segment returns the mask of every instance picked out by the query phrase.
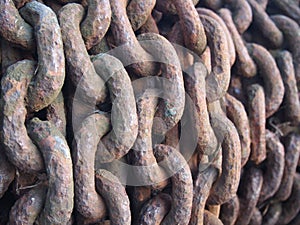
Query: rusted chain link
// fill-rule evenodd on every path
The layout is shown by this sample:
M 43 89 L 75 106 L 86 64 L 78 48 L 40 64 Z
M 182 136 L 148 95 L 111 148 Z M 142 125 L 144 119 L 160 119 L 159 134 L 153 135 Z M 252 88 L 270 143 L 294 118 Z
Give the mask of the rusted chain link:
M 299 0 L 286 1 L 248 0 L 174 0 L 58 0 L 29 1 L 25 0 L 0 0 L 0 76 L 1 80 L 0 113 L 0 224 L 88 224 L 107 225 L 178 224 L 183 225 L 234 224 L 299 224 L 300 218 L 299 157 L 300 153 L 299 58 Z

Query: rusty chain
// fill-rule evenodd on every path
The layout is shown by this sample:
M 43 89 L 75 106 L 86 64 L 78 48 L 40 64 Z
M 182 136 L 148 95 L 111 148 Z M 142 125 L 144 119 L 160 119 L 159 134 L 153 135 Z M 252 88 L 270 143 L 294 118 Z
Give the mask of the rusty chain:
M 300 9 L 298 0 L 204 0 L 58 0 L 0 0 L 0 63 L 1 68 L 0 123 L 0 224 L 56 224 L 173 225 L 296 224 L 300 224 L 300 102 L 299 98 L 300 78 Z

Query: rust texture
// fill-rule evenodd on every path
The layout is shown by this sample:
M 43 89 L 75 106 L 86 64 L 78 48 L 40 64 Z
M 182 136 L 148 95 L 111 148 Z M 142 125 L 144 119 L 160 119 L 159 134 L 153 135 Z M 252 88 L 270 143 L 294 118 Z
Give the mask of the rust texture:
M 257 208 L 255 208 L 250 221 L 249 224 L 250 225 L 261 225 L 262 223 L 262 215 L 259 209 Z
M 34 224 L 38 216 L 43 209 L 44 203 L 45 201 L 47 188 L 43 185 L 41 185 L 32 189 L 19 198 L 11 209 L 10 212 L 9 221 L 8 225 L 13 225 Z
M 207 47 L 201 56 L 202 57 L 200 57 L 207 70 L 208 74 L 212 73 L 211 72 L 212 67 L 211 64 L 211 52 L 209 47 L 207 45 Z
M 219 25 L 221 25 L 226 36 L 228 46 L 228 50 L 230 57 L 230 63 L 231 67 L 235 62 L 236 58 L 236 51 L 232 37 L 226 25 L 220 16 L 211 10 L 204 8 L 197 8 L 197 11 L 199 15 L 206 15 L 212 18 L 217 21 Z
M 99 43 L 106 33 L 109 27 L 111 20 L 111 10 L 109 0 L 87 0 L 88 7 L 87 10 L 87 14 L 83 21 L 81 22 L 80 27 L 81 34 L 85 42 L 86 47 L 87 49 L 91 49 L 91 48 Z
M 161 223 L 161 225 L 177 224 L 188 225 L 191 215 L 193 195 L 193 183 L 191 173 L 189 168 L 185 160 L 181 154 L 175 149 L 169 146 L 163 145 L 156 145 L 154 149 L 154 153 L 157 160 L 163 168 L 173 175 L 171 178 L 172 184 L 172 201 L 171 208 L 169 212 L 166 216 Z
M 0 25 L 1 23 L 0 30 L 0 36 L 4 38 L 4 39 L 25 49 L 29 49 L 31 50 L 35 48 L 35 44 L 33 28 L 27 23 L 25 21 L 20 15 L 12 0 L 1 0 L 0 5 Z
M 1 199 L 9 187 L 9 186 L 14 179 L 15 177 L 15 167 L 10 163 L 5 155 L 5 153 L 1 148 L 0 155 L 1 153 L 0 162 L 0 199 Z
M 242 77 L 234 73 L 232 73 L 231 78 L 230 85 L 228 91 L 229 94 L 233 96 L 238 100 L 243 103 L 244 106 L 248 105 L 247 104 L 246 95 L 246 91 L 243 84 L 243 80 Z
M 64 99 L 62 92 L 60 92 L 56 99 L 46 108 L 46 116 L 47 120 L 52 122 L 59 130 L 65 137 L 66 135 L 66 125 L 67 125 L 65 108 Z
M 300 153 L 300 138 L 299 134 L 295 133 L 290 133 L 285 139 L 284 145 L 285 147 L 285 152 L 284 169 L 283 176 L 281 181 L 280 186 L 276 194 L 275 193 L 275 198 L 281 201 L 285 201 L 290 195 L 292 190 L 293 180 L 294 175 L 295 175 L 299 157 Z
M 207 98 L 209 102 L 212 102 L 219 99 L 224 96 L 228 88 L 230 80 L 230 61 L 228 53 L 228 45 L 227 41 L 226 36 L 222 27 L 217 21 L 210 17 L 205 15 L 199 15 L 202 23 L 204 27 L 207 38 L 208 45 L 211 51 L 212 69 L 211 73 L 207 76 L 206 81 L 206 88 Z
M 239 183 L 240 179 L 241 163 L 241 147 L 239 138 L 237 130 L 233 124 L 226 116 L 222 111 L 219 101 L 209 104 L 209 111 L 211 119 L 212 127 L 213 127 L 217 137 L 222 146 L 222 171 L 221 175 L 214 184 L 211 190 L 211 193 L 208 199 L 208 204 L 216 205 L 217 204 L 222 204 L 226 202 L 231 199 L 235 195 L 238 188 Z
M 33 77 L 36 65 L 33 61 L 27 60 L 23 60 L 14 64 L 7 69 L 7 73 L 3 77 L 1 81 L 1 125 L 2 129 L 1 134 L 1 138 L 3 141 L 3 146 L 6 154 L 9 160 L 13 164 L 19 169 L 31 173 L 41 172 L 44 168 L 43 158 L 40 152 L 28 136 L 27 131 L 25 126 L 26 112 L 25 98 L 29 84 Z
M 13 0 L 14 3 L 17 9 L 19 9 L 25 5 L 27 3 L 31 1 L 29 0 Z
M 286 201 L 282 202 L 282 212 L 276 224 L 277 225 L 283 224 L 287 224 L 293 220 L 296 217 L 300 210 L 300 204 L 299 206 L 300 196 L 300 177 L 299 173 L 296 173 L 294 176 L 292 191 L 289 197 Z
M 234 97 L 229 94 L 226 94 L 226 102 L 225 100 L 226 108 L 226 114 L 231 121 L 232 121 L 236 128 L 238 132 L 241 144 L 241 166 L 243 167 L 247 162 L 249 158 L 251 149 L 250 148 L 251 141 L 250 134 L 250 126 L 247 114 L 245 109 L 242 103 Z
M 292 122 L 290 123 L 296 124 L 300 122 L 300 100 L 299 100 L 297 84 L 295 76 L 295 72 L 293 63 L 293 59 L 291 53 L 287 51 L 280 51 L 276 57 L 276 61 L 279 69 L 281 73 L 281 75 L 284 85 L 285 91 L 284 95 L 285 111 L 285 115 L 288 120 Z
M 216 180 L 218 173 L 217 169 L 212 166 L 210 166 L 202 172 L 198 172 L 196 179 L 194 180 L 193 199 L 193 205 L 191 215 L 191 220 L 189 221 L 189 225 L 194 225 L 203 224 L 204 220 L 204 214 L 206 201 L 209 195 L 213 182 Z
M 265 167 L 263 177 L 263 182 L 260 195 L 258 204 L 262 203 L 263 202 L 273 196 L 277 191 L 281 183 L 285 165 L 284 164 L 285 152 L 284 147 L 281 143 L 278 137 L 273 133 L 268 130 L 266 130 L 266 146 L 267 156 L 265 162 L 264 161 Z
M 269 52 L 264 47 L 257 44 L 248 44 L 247 46 L 250 54 L 253 58 L 258 68 L 258 74 L 263 78 L 264 84 L 265 97 L 266 111 L 266 118 L 268 118 L 276 112 L 281 104 L 283 100 L 284 92 L 284 85 L 278 68 L 275 60 Z
M 176 124 L 173 128 L 168 131 L 165 136 L 165 144 L 178 149 L 179 147 L 179 143 L 180 139 L 179 134 L 180 130 L 179 132 L 179 124 Z
M 239 188 L 238 194 L 240 205 L 239 215 L 237 219 L 235 224 L 237 225 L 241 225 L 248 224 L 250 221 L 255 209 L 259 196 L 263 181 L 263 175 L 261 170 L 257 168 L 253 167 L 249 167 L 244 173 L 241 179 L 241 182 Z
M 195 112 L 192 113 L 196 114 L 190 119 L 194 119 L 193 123 L 192 123 L 195 128 L 196 135 L 198 139 L 197 146 L 200 154 L 210 155 L 214 154 L 218 147 L 217 139 L 211 126 L 208 113 L 206 99 L 205 83 L 205 79 L 207 74 L 207 70 L 203 64 L 199 62 L 200 63 L 195 63 L 184 77 L 185 87 L 186 92 L 189 96 L 194 104 L 194 108 Z
M 208 205 L 207 207 L 209 212 L 210 212 L 216 216 L 218 218 L 220 214 L 220 207 L 222 206 L 218 205 Z
M 58 15 L 61 28 L 63 43 L 64 41 L 64 50 L 66 58 L 66 62 L 67 68 L 69 72 L 67 75 L 68 78 L 77 89 L 76 89 L 78 97 L 88 103 L 96 104 L 100 102 L 103 102 L 106 97 L 106 89 L 104 85 L 104 82 L 97 74 L 90 59 L 80 32 L 80 28 L 79 25 L 83 18 L 84 14 L 84 10 L 82 6 L 75 3 L 65 5 L 60 11 Z
M 264 90 L 259 84 L 255 84 L 248 87 L 248 98 L 249 102 L 248 104 L 249 122 L 250 126 L 251 148 L 251 154 L 250 159 L 258 164 L 265 160 L 266 156 L 266 133 L 265 126 L 266 122 L 265 117 L 265 101 Z
M 115 46 L 121 46 L 122 50 L 117 51 L 115 56 L 121 60 L 124 66 L 127 66 L 131 63 L 130 68 L 136 75 L 141 76 L 151 76 L 156 75 L 157 71 L 156 65 L 152 62 L 152 56 L 150 55 L 142 48 L 137 39 L 132 28 L 129 20 L 126 13 L 126 0 L 110 0 L 112 13 L 112 18 L 110 27 L 113 37 Z
M 70 220 L 74 205 L 73 201 L 74 195 L 74 190 L 73 175 L 72 162 L 70 150 L 64 137 L 56 127 L 48 121 L 42 121 L 35 117 L 29 123 L 28 132 L 30 136 L 38 146 L 43 155 L 48 179 L 48 188 L 44 208 L 39 217 L 40 224 L 66 224 Z
M 160 193 L 151 199 L 145 204 L 141 210 L 140 215 L 138 222 L 138 224 L 143 225 L 160 225 L 163 219 L 167 214 L 169 211 L 171 207 L 171 203 L 172 199 L 169 195 L 164 193 Z
M 298 88 L 300 87 L 300 46 L 296 43 L 300 43 L 300 37 L 299 33 L 300 29 L 299 25 L 296 22 L 289 18 L 283 15 L 273 15 L 275 16 L 271 16 L 271 18 L 279 29 L 281 30 L 284 36 L 284 40 L 290 52 L 292 53 L 294 66 L 295 68 L 295 74 L 297 82 Z
M 111 115 L 112 131 L 104 137 L 101 143 L 98 147 L 97 154 L 96 152 L 97 161 L 102 162 L 108 162 L 123 157 L 130 149 L 134 143 L 138 133 L 138 119 L 136 109 L 135 99 L 132 85 L 129 77 L 121 62 L 114 57 L 106 54 L 96 56 L 92 59 L 94 67 L 97 73 L 103 80 L 106 84 L 109 91 L 111 101 L 113 105 L 111 111 Z
M 211 225 L 221 225 L 223 224 L 221 220 L 216 216 L 210 212 L 206 210 L 204 212 L 204 224 Z
M 282 12 L 291 18 L 299 24 L 300 24 L 300 14 L 299 3 L 288 0 L 273 0 L 272 3 L 273 4 L 277 6 Z
M 247 30 L 252 22 L 253 18 L 252 10 L 251 7 L 247 1 L 248 0 L 225 0 L 224 2 L 228 4 L 228 6 L 232 12 L 232 18 L 237 30 L 238 30 L 239 33 L 242 34 Z
M 273 203 L 268 206 L 268 211 L 266 213 L 263 217 L 263 219 L 262 224 L 267 225 L 271 225 L 276 224 L 281 214 L 282 210 L 282 208 L 281 203 Z
M 3 74 L 5 74 L 7 70 L 8 67 L 15 63 L 24 59 L 28 59 L 32 60 L 33 58 L 30 52 L 29 51 L 25 51 L 22 49 L 12 45 L 12 44 L 4 39 L 2 39 L 1 42 L 2 53 L 1 56 L 2 60 L 1 61 L 1 70 Z
M 236 27 L 232 19 L 232 17 L 231 12 L 227 9 L 222 9 L 218 11 L 220 15 L 224 21 L 224 22 L 228 28 L 229 31 L 231 36 L 234 43 L 235 48 L 237 57 L 236 66 L 238 70 L 243 76 L 248 77 L 252 77 L 256 75 L 256 66 L 254 62 L 250 56 L 241 36 L 236 28 Z
M 88 117 L 83 121 L 81 126 L 75 134 L 76 147 L 74 149 L 73 155 L 74 167 L 75 189 L 75 205 L 76 209 L 83 217 L 88 218 L 92 222 L 96 222 L 101 219 L 105 217 L 106 213 L 106 206 L 101 196 L 96 192 L 95 185 L 94 171 L 95 165 L 95 156 L 98 144 L 102 136 L 104 136 L 109 130 L 110 126 L 110 122 L 109 118 L 105 115 L 101 114 L 93 114 Z
M 145 23 L 140 27 L 139 31 L 142 33 L 155 33 L 159 34 L 159 32 L 156 22 L 153 17 L 154 16 L 150 15 L 149 16 Z
M 265 10 L 266 10 L 269 0 L 254 0 Z
M 140 34 L 138 38 L 142 46 L 154 56 L 157 61 L 163 63 L 161 64 L 162 76 L 161 74 L 162 79 L 157 81 L 157 85 L 162 87 L 163 93 L 162 101 L 159 102 L 158 108 L 155 117 L 159 117 L 163 120 L 164 124 L 153 124 L 154 133 L 164 133 L 175 126 L 181 118 L 183 113 L 185 102 L 185 98 L 184 83 L 180 63 L 175 50 L 169 41 L 160 35 L 156 34 Z
M 147 93 L 147 90 L 139 96 L 139 90 L 135 89 L 137 98 L 136 100 L 138 120 L 138 134 L 131 152 L 130 152 L 128 156 L 129 160 L 132 165 L 137 166 L 135 171 L 136 181 L 138 181 L 142 184 L 155 184 L 157 177 L 161 177 L 161 173 L 160 168 L 156 165 L 157 163 L 153 153 L 152 146 L 152 137 L 151 133 L 155 111 L 158 102 L 158 98 L 150 95 L 154 93 Z M 150 199 L 151 195 L 151 189 L 148 185 L 147 187 L 132 187 L 135 189 L 132 199 L 131 197 L 132 204 L 132 208 L 134 208 L 134 211 L 139 212 L 140 208 L 146 201 Z
M 110 47 L 107 39 L 108 35 L 107 35 L 103 37 L 100 42 L 89 50 L 89 53 L 92 55 L 96 55 L 101 53 L 105 53 L 109 51 L 110 49 Z
M 223 3 L 222 0 L 204 0 L 202 1 L 204 5 L 205 7 L 206 5 L 206 7 L 215 11 L 216 11 L 221 8 Z
M 184 40 L 185 44 L 188 48 L 196 53 L 196 54 L 201 55 L 205 49 L 207 43 L 205 34 L 204 29 L 197 12 L 192 1 L 193 0 L 176 0 L 174 1 L 173 1 L 177 11 L 180 21 L 181 29 L 184 34 Z
M 155 9 L 165 14 L 170 15 L 168 14 L 175 15 L 177 14 L 176 7 L 174 1 L 170 0 L 156 0 L 156 2 Z M 199 0 L 192 0 L 192 1 L 195 7 L 198 4 Z
M 48 7 L 43 4 L 36 1 L 27 3 L 20 11 L 20 14 L 33 26 L 37 47 L 38 60 L 37 67 L 33 80 L 28 89 L 28 95 L 26 99 L 29 108 L 34 111 L 38 111 L 49 105 L 58 95 L 62 88 L 65 78 L 65 61 L 60 27 L 55 13 Z
M 222 205 L 221 208 L 220 214 L 220 218 L 224 225 L 234 225 L 237 219 L 239 212 L 239 200 L 237 195 L 235 196 L 227 202 Z
M 54 11 L 57 16 L 59 11 L 63 6 L 62 3 L 61 5 L 59 1 L 47 0 L 43 0 L 43 3 L 49 7 Z
M 131 0 L 127 6 L 126 9 L 128 18 L 131 24 L 133 30 L 135 31 L 142 27 L 151 16 L 151 13 L 155 5 L 156 1 L 157 0 Z
M 258 28 L 265 39 L 267 39 L 272 48 L 280 48 L 283 42 L 283 34 L 270 18 L 266 11 L 254 0 L 247 0 L 250 5 L 252 9 L 253 15 L 253 22 L 257 28 Z
M 129 205 L 130 204 L 129 199 L 125 190 L 125 189 L 118 179 L 118 178 L 108 171 L 100 169 L 95 172 L 96 186 L 97 192 L 104 198 L 109 212 L 110 224 L 113 225 L 131 225 L 131 213 Z

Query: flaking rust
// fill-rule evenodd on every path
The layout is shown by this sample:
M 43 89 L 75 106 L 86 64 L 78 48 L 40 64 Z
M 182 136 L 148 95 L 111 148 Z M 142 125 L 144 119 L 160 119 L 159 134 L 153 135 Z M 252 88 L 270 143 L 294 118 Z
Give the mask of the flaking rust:
M 41 184 L 27 192 L 16 201 L 14 205 L 11 209 L 10 212 L 9 221 L 8 225 L 20 225 L 24 224 L 33 225 L 38 217 L 43 208 L 46 196 L 47 187 L 43 184 Z
M 232 18 L 237 30 L 238 30 L 239 33 L 242 34 L 247 30 L 252 22 L 253 18 L 252 10 L 247 0 L 224 0 L 225 3 L 227 3 L 229 8 L 232 13 Z
M 3 141 L 4 150 L 9 160 L 19 169 L 31 173 L 40 172 L 44 170 L 44 164 L 42 156 L 40 152 L 28 136 L 25 125 L 25 121 L 27 112 L 24 98 L 26 97 L 27 89 L 30 83 L 34 73 L 36 64 L 32 61 L 28 60 L 23 60 L 14 64 L 7 69 L 7 73 L 3 77 L 1 81 L 1 112 L 2 116 L 1 123 L 2 127 L 1 138 Z
M 248 87 L 248 104 L 249 122 L 250 126 L 251 148 L 251 154 L 250 159 L 257 164 L 261 163 L 266 157 L 266 137 L 265 122 L 266 124 L 265 115 L 265 98 L 263 89 L 259 84 L 255 84 Z
M 242 38 L 237 29 L 233 21 L 231 12 L 227 9 L 222 9 L 218 11 L 220 12 L 219 13 L 227 27 L 229 31 L 233 41 L 236 52 L 237 60 L 236 65 L 237 69 L 243 76 L 247 77 L 251 77 L 255 76 L 257 71 L 256 66 L 254 62 L 250 56 Z
M 152 15 L 149 15 L 148 19 L 146 21 L 141 27 L 139 30 L 141 33 L 154 33 L 159 34 L 159 30 L 157 26 L 156 22 L 153 17 Z
M 86 47 L 88 50 L 92 48 L 94 46 L 100 43 L 100 42 L 106 33 L 109 27 L 111 20 L 111 10 L 109 0 L 88 0 L 87 13 L 86 17 L 85 17 L 80 26 L 80 28 L 81 34 L 85 42 Z
M 138 118 L 136 109 L 135 98 L 130 78 L 122 64 L 118 59 L 107 54 L 95 55 L 92 60 L 95 69 L 97 73 L 105 82 L 109 91 L 110 97 L 112 103 L 111 116 L 112 129 L 110 133 L 105 136 L 99 145 L 96 155 L 97 159 L 97 162 L 110 162 L 115 159 L 119 159 L 128 153 L 128 152 L 135 142 L 138 132 Z
M 206 15 L 214 19 L 215 20 L 221 25 L 226 36 L 227 41 L 228 45 L 228 50 L 230 57 L 230 63 L 231 67 L 235 62 L 236 58 L 236 51 L 233 40 L 228 28 L 220 16 L 213 11 L 205 8 L 199 8 L 201 7 L 197 8 L 196 8 L 199 15 Z M 208 48 L 209 47 L 205 48 L 208 49 Z M 208 68 L 207 68 L 208 70 L 210 69 Z M 201 56 L 202 57 L 203 53 Z
M 97 149 L 97 145 L 102 137 L 109 131 L 110 126 L 110 122 L 109 118 L 105 115 L 101 114 L 93 114 L 88 117 L 82 122 L 81 126 L 75 134 L 75 139 L 76 145 L 74 149 L 73 156 L 74 167 L 75 189 L 75 206 L 77 211 L 84 217 L 90 220 L 90 222 L 96 222 L 104 218 L 106 214 L 106 207 L 103 198 L 96 192 L 95 185 L 94 171 L 95 165 L 95 154 Z
M 111 0 L 110 3 L 111 3 L 112 17 L 110 28 L 114 41 L 114 45 L 117 47 L 121 47 L 121 51 L 119 50 L 115 53 L 113 53 L 114 56 L 120 59 L 125 66 L 130 65 L 130 70 L 134 72 L 137 76 L 152 76 L 157 74 L 157 70 L 156 65 L 153 61 L 152 55 L 150 55 L 142 48 L 137 39 L 132 28 L 129 20 L 126 13 L 126 0 Z
M 212 213 L 207 210 L 204 210 L 204 224 L 215 225 L 221 225 L 223 224 L 221 220 L 216 216 Z
M 157 85 L 156 88 L 161 87 L 163 91 L 162 99 L 159 103 L 157 111 L 154 117 L 160 117 L 164 123 L 154 123 L 153 128 L 153 132 L 157 134 L 163 134 L 167 131 L 175 126 L 179 121 L 182 117 L 185 103 L 185 97 L 184 84 L 183 77 L 180 64 L 178 57 L 174 48 L 169 41 L 162 36 L 157 34 L 148 34 L 142 34 L 137 37 L 143 47 L 153 55 L 158 62 L 161 62 L 161 68 L 162 72 L 161 79 L 157 81 Z
M 48 106 L 57 97 L 63 86 L 65 78 L 65 61 L 63 49 L 63 45 L 60 27 L 55 13 L 48 7 L 43 4 L 36 1 L 27 3 L 20 11 L 20 14 L 33 26 L 37 48 L 38 60 L 37 67 L 33 80 L 28 89 L 28 93 L 26 98 L 29 110 L 38 111 Z
M 208 102 L 212 102 L 217 100 L 224 96 L 228 88 L 230 80 L 230 58 L 228 54 L 228 45 L 227 41 L 226 36 L 222 27 L 217 21 L 210 17 L 205 15 L 199 15 L 202 23 L 204 27 L 207 38 L 208 45 L 210 48 L 211 52 L 212 68 L 211 73 L 207 76 L 206 81 L 206 88 L 207 98 Z
M 259 75 L 261 76 L 264 82 L 265 101 L 266 113 L 266 118 L 268 118 L 274 114 L 277 111 L 283 100 L 284 92 L 284 85 L 278 68 L 275 60 L 269 52 L 262 46 L 254 43 L 252 44 L 247 44 L 247 47 L 250 54 L 257 66 Z
M 152 148 L 152 128 L 154 116 L 158 101 L 157 97 L 151 95 L 156 93 L 148 93 L 146 91 L 140 95 L 136 101 L 139 127 L 138 131 L 138 135 L 136 140 L 131 151 L 128 155 L 128 160 L 132 165 L 136 166 L 136 181 L 139 182 L 139 181 L 143 184 L 150 184 L 155 186 L 158 177 L 162 177 L 161 171 L 157 164 L 156 159 L 154 156 Z M 145 201 L 149 200 L 151 196 L 151 186 L 144 187 L 133 187 L 132 206 L 138 212 Z M 138 90 L 135 91 L 139 92 Z
M 238 132 L 241 144 L 241 165 L 244 166 L 247 162 L 249 158 L 251 149 L 250 148 L 251 141 L 250 136 L 250 127 L 248 117 L 245 109 L 242 103 L 234 97 L 229 94 L 226 94 L 226 98 L 225 102 L 226 106 L 226 113 L 229 119 L 232 121 L 236 128 Z
M 244 173 L 240 183 L 239 188 L 238 194 L 240 205 L 239 215 L 236 222 L 236 225 L 241 225 L 248 224 L 250 221 L 255 209 L 259 196 L 263 181 L 263 175 L 261 170 L 253 166 L 254 167 L 247 168 L 247 169 Z
M 166 216 L 161 223 L 162 225 L 177 224 L 188 225 L 191 216 L 193 184 L 191 173 L 189 168 L 185 160 L 181 154 L 175 149 L 169 146 L 163 145 L 156 145 L 154 149 L 154 153 L 157 160 L 164 169 L 168 171 L 172 175 L 171 179 L 172 183 L 172 201 L 171 208 L 169 212 Z
M 82 21 L 84 14 L 84 10 L 82 6 L 76 3 L 72 3 L 66 5 L 59 11 L 58 16 L 61 29 L 64 46 L 64 51 L 66 58 L 66 63 L 68 71 L 68 83 L 70 80 L 72 84 L 76 89 L 76 97 L 82 100 L 86 103 L 92 104 L 92 106 L 104 101 L 107 95 L 104 81 L 98 76 L 94 68 L 87 51 L 83 40 L 81 35 L 80 28 L 80 22 Z
M 138 0 L 131 0 L 127 6 L 126 9 L 128 18 L 131 24 L 133 30 L 135 31 L 142 27 L 151 16 L 151 12 L 155 6 L 156 0 L 142 0 L 144 1 Z
M 181 29 L 184 34 L 184 40 L 186 47 L 195 52 L 196 54 L 201 55 L 205 49 L 207 42 L 206 37 L 203 26 L 196 10 L 192 1 L 193 0 L 174 0 L 173 3 L 175 5 L 180 21 Z
M 262 215 L 259 209 L 257 208 L 255 208 L 249 223 L 249 225 L 261 225 L 262 223 Z
M 138 224 L 143 225 L 160 225 L 163 219 L 167 214 L 169 211 L 171 207 L 171 203 L 172 199 L 169 195 L 164 193 L 160 193 L 148 201 L 143 207 L 140 212 L 138 223 Z
M 174 3 L 174 1 L 170 0 L 156 0 L 156 2 L 155 9 L 165 14 L 170 15 L 175 15 L 177 14 L 176 7 Z M 196 6 L 199 2 L 199 0 L 192 0 L 194 6 Z
M 271 225 L 276 224 L 280 216 L 282 211 L 282 207 L 280 202 L 276 202 L 278 203 L 273 203 L 268 206 L 268 209 L 264 216 L 262 221 L 264 225 Z
M 272 48 L 280 48 L 283 42 L 283 34 L 270 18 L 266 11 L 255 1 L 257 0 L 247 0 L 250 5 L 252 9 L 253 15 L 253 22 L 258 29 L 259 29 L 261 33 L 268 41 Z
M 95 172 L 96 188 L 98 192 L 104 199 L 109 212 L 110 224 L 113 225 L 131 225 L 131 214 L 129 205 L 130 205 L 129 199 L 125 190 L 125 188 L 115 176 L 107 170 L 100 169 Z
M 284 168 L 284 162 L 285 152 L 284 147 L 281 143 L 278 137 L 273 133 L 268 130 L 266 130 L 266 144 L 267 156 L 265 162 L 265 171 L 263 175 L 263 182 L 259 199 L 258 204 L 260 204 L 274 195 L 278 189 L 281 183 L 281 180 L 283 176 Z
M 239 200 L 237 195 L 235 196 L 227 202 L 222 205 L 221 208 L 220 214 L 220 218 L 224 225 L 234 225 L 237 219 L 239 212 Z
M 211 187 L 212 187 L 214 181 L 216 180 L 218 173 L 217 169 L 212 166 L 210 166 L 200 173 L 199 171 L 195 180 L 194 179 L 193 198 L 193 205 L 191 214 L 191 218 L 189 222 L 189 225 L 194 225 L 203 224 L 204 220 L 204 214 L 206 201 L 209 195 Z
M 192 108 L 194 116 L 192 117 L 195 121 L 194 120 L 193 124 L 197 133 L 197 137 L 198 139 L 197 143 L 200 155 L 201 156 L 204 154 L 209 156 L 215 153 L 218 147 L 218 142 L 214 132 L 211 126 L 208 112 L 207 107 L 206 98 L 205 83 L 205 79 L 207 75 L 207 70 L 202 63 L 199 62 L 194 64 L 195 65 L 188 69 L 188 73 L 184 77 L 185 86 L 185 90 L 193 102 L 194 108 Z
M 6 156 L 4 151 L 1 148 L 0 153 L 1 154 L 0 161 L 0 198 L 2 198 L 5 193 L 9 187 L 9 186 L 14 179 L 15 177 L 15 168 L 8 160 Z
M 222 147 L 222 172 L 220 176 L 214 184 L 211 190 L 211 193 L 208 199 L 207 203 L 214 205 L 218 204 L 222 204 L 228 201 L 235 195 L 238 188 L 239 183 L 240 179 L 241 163 L 241 147 L 239 138 L 238 133 L 235 127 L 232 122 L 228 119 L 224 113 L 221 108 L 220 102 L 216 101 L 209 105 L 209 112 L 211 120 L 212 126 L 220 143 Z
M 297 81 L 296 81 L 294 65 L 293 64 L 293 59 L 291 53 L 287 51 L 282 51 L 277 54 L 275 58 L 279 69 L 281 74 L 282 79 L 284 84 L 285 91 L 284 96 L 285 112 L 286 118 L 292 123 L 296 125 L 300 122 L 300 102 L 298 94 Z
M 0 34 L 4 39 L 25 49 L 28 49 L 33 50 L 35 47 L 35 41 L 34 37 L 33 28 L 27 23 L 25 21 L 20 15 L 12 0 L 1 0 L 0 5 L 0 24 L 1 22 L 0 30 Z
M 271 2 L 278 7 L 282 12 L 299 24 L 300 22 L 300 15 L 299 2 L 295 2 L 287 0 L 275 0 Z
M 300 204 L 299 206 L 300 196 L 300 177 L 299 173 L 295 173 L 294 178 L 293 185 L 291 193 L 289 197 L 286 201 L 282 202 L 282 212 L 276 224 L 277 225 L 283 224 L 287 224 L 293 220 L 296 217 L 300 210 Z
M 278 28 L 282 31 L 284 38 L 284 40 L 287 46 L 287 49 L 292 53 L 294 66 L 295 68 L 295 74 L 297 82 L 298 88 L 300 87 L 300 48 L 298 44 L 296 44 L 300 42 L 300 34 L 299 36 L 300 29 L 299 25 L 293 20 L 286 16 L 282 15 L 272 15 L 271 18 Z
M 291 133 L 286 137 L 284 138 L 285 154 L 284 165 L 284 169 L 282 179 L 278 190 L 274 197 L 276 199 L 283 201 L 287 200 L 291 193 L 294 179 L 292 178 L 295 176 L 298 160 L 300 153 L 300 138 L 299 134 L 295 133 Z
M 42 121 L 35 117 L 29 122 L 28 129 L 29 134 L 39 148 L 43 155 L 48 178 L 48 188 L 44 208 L 38 219 L 41 224 L 67 224 L 71 217 L 74 205 L 73 201 L 74 195 L 73 170 L 72 165 L 71 153 L 64 136 L 60 132 L 54 125 L 47 121 Z
M 52 122 L 59 130 L 66 138 L 66 125 L 67 125 L 65 108 L 64 99 L 62 92 L 60 92 L 56 99 L 46 108 L 46 116 L 47 120 Z

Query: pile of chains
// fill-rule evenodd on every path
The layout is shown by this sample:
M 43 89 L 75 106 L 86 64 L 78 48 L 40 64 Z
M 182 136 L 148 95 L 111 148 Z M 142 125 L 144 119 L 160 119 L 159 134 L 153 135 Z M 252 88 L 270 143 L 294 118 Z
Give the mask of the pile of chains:
M 168 225 L 235 225 L 269 225 L 300 225 L 300 131 L 299 127 L 300 117 L 299 89 L 300 85 L 300 15 L 299 0 L 83 0 L 0 0 L 0 48 L 1 76 L 0 117 L 0 224 L 27 224 Z

